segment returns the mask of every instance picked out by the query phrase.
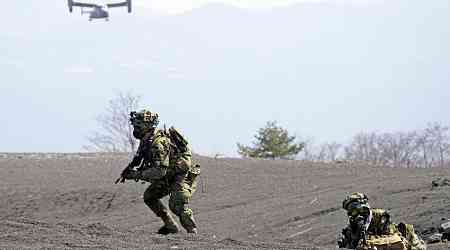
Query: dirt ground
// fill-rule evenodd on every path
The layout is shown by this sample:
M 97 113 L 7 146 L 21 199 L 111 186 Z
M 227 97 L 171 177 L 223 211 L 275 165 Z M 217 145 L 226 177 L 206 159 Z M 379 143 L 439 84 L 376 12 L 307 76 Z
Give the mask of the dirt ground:
M 112 184 L 128 161 L 126 156 L 80 154 L 48 155 L 24 155 L 8 154 L 0 158 L 0 249 L 231 249 L 334 249 L 337 237 L 347 220 L 341 205 L 342 200 L 349 192 L 358 191 L 368 193 L 372 207 L 388 208 L 395 222 L 405 221 L 413 224 L 418 232 L 437 226 L 445 219 L 450 219 L 450 186 L 431 189 L 431 181 L 438 176 L 450 177 L 450 169 L 424 169 L 416 168 L 406 169 L 365 166 L 352 166 L 345 164 L 316 164 L 298 161 L 249 160 L 238 159 L 195 157 L 202 166 L 202 173 L 197 191 L 192 201 L 192 206 L 201 232 L 195 236 L 184 234 L 161 236 L 154 233 L 162 224 L 142 202 L 142 194 L 148 185 L 131 181 L 124 184 Z M 450 244 L 429 245 L 428 249 L 450 249 Z

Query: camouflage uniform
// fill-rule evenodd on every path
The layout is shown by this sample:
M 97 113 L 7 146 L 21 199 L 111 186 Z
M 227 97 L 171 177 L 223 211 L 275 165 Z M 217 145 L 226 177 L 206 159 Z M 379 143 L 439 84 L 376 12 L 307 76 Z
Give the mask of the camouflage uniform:
M 349 217 L 349 225 L 342 231 L 343 237 L 338 242 L 339 247 L 343 247 L 353 249 L 367 249 L 363 246 L 367 237 L 373 237 L 395 235 L 400 236 L 402 243 L 403 249 L 412 250 L 425 250 L 427 245 L 415 234 L 413 226 L 410 224 L 400 223 L 397 225 L 391 222 L 389 213 L 383 209 L 375 208 L 370 208 L 367 196 L 361 193 L 353 193 L 344 200 L 343 207 L 346 210 Z M 360 235 L 360 228 L 365 229 L 365 235 Z
M 128 179 L 138 179 L 151 182 L 151 184 L 144 193 L 143 197 L 146 205 L 159 217 L 163 220 L 164 225 L 158 232 L 162 234 L 174 233 L 178 232 L 178 228 L 165 205 L 162 203 L 161 199 L 169 194 L 169 207 L 171 211 L 179 217 L 181 225 L 185 228 L 188 233 L 197 233 L 197 227 L 193 216 L 193 212 L 188 205 L 196 187 L 195 178 L 189 175 L 192 166 L 191 159 L 192 155 L 190 150 L 185 150 L 185 152 L 174 152 L 170 139 L 164 130 L 151 129 L 141 138 L 137 152 L 129 166 L 131 168 L 140 165 L 139 169 L 135 171 L 130 171 L 124 176 Z
M 362 234 L 368 231 L 370 223 L 372 219 L 372 211 L 368 203 L 368 199 L 366 195 L 361 193 L 352 193 L 351 195 L 347 196 L 345 200 L 343 201 L 342 206 L 347 212 L 348 218 L 348 226 L 342 230 L 342 238 L 338 242 L 339 247 L 344 248 L 352 249 L 356 249 L 360 243 L 360 239 L 365 239 L 366 235 Z
M 423 240 L 419 238 L 419 237 L 415 232 L 413 225 L 410 224 L 400 223 L 397 226 L 397 228 L 402 235 L 405 239 L 407 244 L 407 248 L 410 250 L 426 250 L 426 245 Z

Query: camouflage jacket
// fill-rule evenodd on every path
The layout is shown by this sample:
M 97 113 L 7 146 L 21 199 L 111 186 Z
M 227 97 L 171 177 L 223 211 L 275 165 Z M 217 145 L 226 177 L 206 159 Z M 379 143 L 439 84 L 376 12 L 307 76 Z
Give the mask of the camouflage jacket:
M 133 167 L 140 166 L 143 175 L 143 179 L 149 181 L 162 178 L 165 176 L 171 177 L 177 174 L 186 174 L 192 170 L 192 156 L 191 149 L 187 146 L 182 152 L 171 142 L 169 137 L 164 130 L 157 130 L 153 133 L 149 133 L 141 140 L 137 151 L 133 159 L 129 165 L 129 167 Z
M 153 133 L 148 133 L 140 142 L 139 146 L 135 155 L 132 161 L 130 162 L 129 167 L 133 167 L 140 166 L 139 170 L 141 170 L 143 175 L 142 179 L 151 181 L 152 180 L 160 179 L 162 178 L 171 172 L 169 168 L 170 144 L 170 140 L 162 130 L 157 130 Z

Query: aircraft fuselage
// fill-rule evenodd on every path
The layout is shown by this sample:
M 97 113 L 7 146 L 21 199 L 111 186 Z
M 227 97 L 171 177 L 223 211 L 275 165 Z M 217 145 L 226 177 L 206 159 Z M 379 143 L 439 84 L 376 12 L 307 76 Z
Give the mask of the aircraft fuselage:
M 100 7 L 95 7 L 90 13 L 89 19 L 98 19 L 107 18 L 109 17 L 109 13 L 102 8 Z

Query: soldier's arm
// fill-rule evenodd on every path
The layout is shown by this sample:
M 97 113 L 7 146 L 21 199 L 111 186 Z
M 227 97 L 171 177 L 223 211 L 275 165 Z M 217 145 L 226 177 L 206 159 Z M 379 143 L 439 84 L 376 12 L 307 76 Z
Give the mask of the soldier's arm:
M 363 217 L 364 218 L 363 227 L 364 225 L 364 230 L 368 230 L 370 223 L 372 219 L 372 214 L 371 209 L 367 206 L 361 206 L 359 209 L 359 215 Z
M 143 159 L 143 154 L 142 150 L 143 146 L 143 142 L 141 141 L 137 150 L 132 160 L 127 167 L 132 168 L 140 165 Z
M 425 250 L 426 248 L 426 246 L 424 242 L 419 237 L 415 232 L 413 225 L 409 224 L 405 224 L 406 238 L 410 249 L 413 250 Z
M 166 138 L 162 137 L 155 140 L 152 145 L 151 149 L 152 159 L 153 160 L 151 168 L 146 169 L 141 173 L 142 179 L 151 181 L 152 180 L 157 180 L 162 178 L 166 175 L 167 169 L 169 165 L 169 142 Z

